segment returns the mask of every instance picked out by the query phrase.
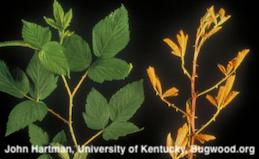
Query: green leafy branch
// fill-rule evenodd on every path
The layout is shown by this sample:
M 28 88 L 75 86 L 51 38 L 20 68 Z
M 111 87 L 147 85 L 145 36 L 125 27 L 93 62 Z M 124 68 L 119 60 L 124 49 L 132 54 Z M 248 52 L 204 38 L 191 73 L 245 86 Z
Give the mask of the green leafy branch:
M 106 81 L 121 80 L 126 78 L 129 74 L 132 68 L 131 64 L 115 56 L 125 48 L 129 41 L 129 32 L 128 15 L 127 11 L 123 5 L 95 25 L 92 32 L 92 50 L 84 39 L 73 31 L 69 30 L 73 15 L 72 9 L 66 12 L 58 2 L 54 0 L 53 9 L 53 18 L 43 17 L 46 23 L 59 34 L 59 39 L 52 38 L 52 31 L 49 27 L 45 27 L 22 19 L 23 26 L 22 31 L 22 40 L 0 42 L 0 47 L 26 47 L 32 49 L 34 53 L 25 71 L 18 69 L 16 75 L 11 74 L 6 64 L 0 60 L 0 91 L 21 99 L 26 99 L 15 106 L 9 114 L 6 131 L 6 136 L 28 127 L 28 131 L 31 144 L 36 145 L 49 145 L 61 147 L 68 144 L 65 130 L 61 130 L 50 142 L 48 133 L 36 124 L 41 122 L 46 116 L 49 113 L 67 125 L 69 129 L 69 133 L 76 151 L 79 145 L 85 146 L 89 144 L 101 134 L 104 140 L 116 140 L 120 137 L 141 131 L 137 126 L 129 121 L 144 102 L 143 84 L 142 80 L 136 81 L 129 84 L 120 89 L 108 100 L 96 89 L 92 88 L 90 92 L 86 97 L 85 112 L 82 113 L 84 121 L 87 127 L 97 131 L 97 133 L 84 142 L 79 141 L 76 135 L 76 131 L 73 125 L 73 118 L 74 98 L 84 83 L 87 77 L 92 80 L 101 84 Z M 61 77 L 68 95 L 68 118 L 60 115 L 45 103 L 45 99 L 51 95 L 57 87 L 57 82 Z M 69 83 L 72 78 L 69 74 L 72 72 L 82 73 L 81 78 L 73 89 L 71 87 Z M 75 152 L 73 159 L 85 159 L 88 154 Z M 61 159 L 70 159 L 70 153 L 59 153 L 58 155 Z M 41 154 L 37 159 L 50 159 L 53 157 L 49 154 Z

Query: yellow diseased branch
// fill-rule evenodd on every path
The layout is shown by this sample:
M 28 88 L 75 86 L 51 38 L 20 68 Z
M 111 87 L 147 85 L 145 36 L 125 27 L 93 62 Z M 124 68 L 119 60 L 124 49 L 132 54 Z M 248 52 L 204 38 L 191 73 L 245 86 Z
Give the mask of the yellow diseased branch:
M 160 95 L 160 99 L 170 107 L 174 108 L 176 111 L 176 112 L 180 112 L 181 113 L 185 116 L 189 115 L 185 112 L 185 111 L 181 109 L 177 106 L 175 104 L 171 103 L 167 100 L 161 96 Z

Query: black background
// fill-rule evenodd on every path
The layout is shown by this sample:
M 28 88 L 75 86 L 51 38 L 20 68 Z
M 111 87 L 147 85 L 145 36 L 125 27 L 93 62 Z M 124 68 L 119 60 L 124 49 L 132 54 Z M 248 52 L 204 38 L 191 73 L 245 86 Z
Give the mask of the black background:
M 197 1 L 185 0 L 177 1 L 167 0 L 151 1 L 117 0 L 97 0 L 93 1 L 79 0 L 60 0 L 65 9 L 73 8 L 74 19 L 72 25 L 72 29 L 82 36 L 91 46 L 91 30 L 97 22 L 123 3 L 128 10 L 130 22 L 131 40 L 129 44 L 118 56 L 132 63 L 134 68 L 129 77 L 124 81 L 105 82 L 102 86 L 87 79 L 76 98 L 74 116 L 74 124 L 80 144 L 96 132 L 86 128 L 81 116 L 84 106 L 86 96 L 91 87 L 95 87 L 108 98 L 118 89 L 129 82 L 143 78 L 145 90 L 145 102 L 131 121 L 146 129 L 142 132 L 124 137 L 117 141 L 106 142 L 100 138 L 94 141 L 93 145 L 133 145 L 137 144 L 164 145 L 167 132 L 172 131 L 175 137 L 177 128 L 183 124 L 181 115 L 166 107 L 155 95 L 146 76 L 145 70 L 150 65 L 154 66 L 163 84 L 164 89 L 174 86 L 180 88 L 180 96 L 173 100 L 180 104 L 190 95 L 189 82 L 180 70 L 178 59 L 170 54 L 170 50 L 161 40 L 166 37 L 174 38 L 176 33 L 181 29 L 188 33 L 190 38 L 188 46 L 187 55 L 193 54 L 192 46 L 196 29 L 199 23 L 199 19 L 210 5 L 214 5 L 216 9 L 223 7 L 232 17 L 223 27 L 223 29 L 208 41 L 202 51 L 199 61 L 199 68 L 198 88 L 201 90 L 212 84 L 222 77 L 216 67 L 218 63 L 226 64 L 228 60 L 235 56 L 238 50 L 250 47 L 251 51 L 238 71 L 237 79 L 234 88 L 241 91 L 240 95 L 234 100 L 228 108 L 224 110 L 216 122 L 206 131 L 217 136 L 217 140 L 210 143 L 212 145 L 255 145 L 257 132 L 257 128 L 258 86 L 258 73 L 257 69 L 258 57 L 258 24 L 258 14 L 255 1 Z M 21 38 L 22 19 L 46 25 L 42 19 L 43 15 L 52 16 L 52 0 L 36 0 L 32 1 L 26 0 L 18 1 L 1 1 L 0 10 L 1 27 L 0 32 L 0 41 L 12 40 Z M 3 150 L 7 144 L 14 145 L 29 145 L 27 130 L 23 130 L 4 138 L 4 136 L 8 114 L 16 104 L 22 101 L 0 92 L 0 129 L 1 159 L 19 159 L 36 158 L 36 154 L 14 154 L 4 155 Z M 12 68 L 19 67 L 25 69 L 33 53 L 30 49 L 20 48 L 0 48 L 0 58 L 5 61 Z M 66 96 L 63 85 L 60 80 L 58 88 L 45 102 L 64 116 L 67 116 Z M 94 154 L 90 158 L 118 158 L 133 159 L 148 158 L 152 159 L 161 158 L 169 158 L 169 154 L 128 154 L 124 156 L 108 154 L 103 155 Z M 63 123 L 48 115 L 40 125 L 52 136 L 63 128 L 67 130 Z M 215 111 L 206 100 L 201 99 L 198 106 L 199 126 Z M 199 156 L 199 158 L 253 158 L 253 156 L 245 155 L 223 155 Z M 80 73 L 72 74 L 71 86 L 80 78 Z M 190 58 L 186 59 L 188 69 L 191 63 Z

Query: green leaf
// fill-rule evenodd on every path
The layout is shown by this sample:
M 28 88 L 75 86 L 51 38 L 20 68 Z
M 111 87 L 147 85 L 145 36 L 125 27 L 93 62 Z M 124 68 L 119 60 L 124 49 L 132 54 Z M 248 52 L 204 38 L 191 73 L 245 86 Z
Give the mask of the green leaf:
M 43 154 L 41 155 L 36 159 L 54 159 L 48 154 Z
M 109 58 L 107 59 L 99 59 L 94 62 L 90 67 L 88 71 L 88 76 L 94 81 L 99 83 L 103 83 L 105 81 L 120 80 L 126 78 L 129 74 L 132 68 L 132 65 L 127 63 L 124 61 L 120 59 L 114 58 Z
M 70 24 L 73 17 L 73 13 L 71 8 L 65 15 L 64 18 L 64 29 L 68 28 Z
M 78 35 L 75 34 L 71 36 L 66 38 L 65 39 L 63 45 L 65 49 L 65 51 L 64 51 L 68 61 L 69 66 L 71 71 L 82 71 L 86 69 L 90 64 L 92 59 L 91 52 L 91 51 L 87 43 Z
M 52 143 L 51 146 L 56 147 L 62 151 L 59 153 L 58 152 L 58 156 L 62 159 L 70 159 L 69 154 L 65 146 L 62 145 L 58 143 Z
M 129 41 L 129 32 L 128 15 L 127 11 L 123 5 L 121 7 L 113 12 L 108 16 L 107 17 L 96 24 L 93 30 L 93 49 L 96 56 L 105 58 L 114 56 L 124 48 L 125 48 Z
M 42 48 L 38 55 L 41 62 L 45 68 L 52 72 L 56 73 L 60 75 L 64 75 L 69 74 L 69 66 L 66 57 L 64 53 L 64 49 L 59 43 L 55 42 L 47 42 Z
M 32 87 L 30 88 L 30 92 L 31 96 L 38 100 L 40 100 L 44 99 L 50 95 L 57 86 L 57 79 L 58 79 L 54 74 L 43 67 L 43 66 L 40 62 L 38 56 L 35 54 L 32 58 L 28 66 L 26 71 L 33 83 Z
M 126 136 L 126 135 L 138 132 L 142 130 L 143 129 L 140 129 L 135 125 L 132 123 L 124 121 L 120 122 L 114 122 L 106 128 L 104 130 L 103 135 L 103 139 L 107 141 L 110 140 L 116 140 L 120 137 Z
M 73 158 L 74 159 L 86 159 L 87 157 L 87 153 L 84 153 L 76 152 Z
M 67 143 L 67 138 L 65 133 L 63 129 L 62 131 L 58 132 L 52 140 L 52 143 L 59 143 L 63 145 L 66 145 Z
M 45 21 L 47 24 L 55 29 L 59 29 L 58 23 L 57 25 L 56 23 L 53 19 L 43 16 L 45 17 L 43 17 Z
M 29 135 L 31 144 L 34 145 L 43 146 L 48 144 L 49 142 L 49 138 L 47 133 L 42 130 L 43 129 L 38 126 L 33 124 L 32 123 L 29 127 Z
M 34 23 L 32 23 L 24 20 L 22 21 L 23 23 L 22 36 L 25 42 L 27 42 L 33 46 L 37 48 L 41 48 L 43 45 L 51 40 L 51 33 L 49 29 L 50 28 L 45 28 L 41 26 Z
M 109 108 L 107 101 L 104 96 L 95 89 L 93 88 L 88 95 L 86 101 L 87 105 L 86 103 L 85 109 L 86 111 L 83 115 L 85 122 L 89 128 L 96 130 L 104 129 L 107 124 L 108 124 L 109 118 Z
M 64 11 L 62 7 L 57 0 L 54 0 L 53 7 L 53 14 L 56 21 L 56 22 L 60 28 L 60 30 L 63 26 L 64 15 Z
M 42 121 L 45 116 L 46 116 L 47 112 L 47 106 L 43 103 L 36 102 L 30 101 L 25 101 L 21 103 L 20 103 L 14 107 L 9 115 L 7 125 L 6 136 L 7 136 L 13 133 L 26 127 L 36 121 Z
M 126 121 L 130 119 L 136 112 L 140 107 L 142 104 L 144 100 L 143 80 L 138 81 L 134 82 L 133 82 L 129 84 L 122 88 L 114 94 L 111 98 L 109 103 L 110 105 L 110 116 L 113 122 L 114 121 Z
M 0 91 L 9 94 L 18 98 L 22 98 L 28 93 L 29 89 L 29 81 L 27 77 L 23 71 L 19 70 L 17 73 L 17 77 L 14 79 L 5 63 L 4 62 L 0 60 Z

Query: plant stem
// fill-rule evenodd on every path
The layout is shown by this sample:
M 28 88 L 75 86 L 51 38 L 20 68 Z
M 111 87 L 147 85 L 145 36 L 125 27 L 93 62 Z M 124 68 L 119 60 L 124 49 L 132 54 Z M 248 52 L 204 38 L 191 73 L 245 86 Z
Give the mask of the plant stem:
M 39 50 L 39 48 L 37 48 L 31 45 L 30 44 L 23 41 L 7 41 L 3 42 L 0 42 L 0 47 L 15 47 L 13 46 L 25 47 L 30 48 L 35 50 Z
M 85 146 L 92 142 L 92 141 L 102 134 L 104 130 L 102 130 L 100 131 L 93 136 L 85 142 L 82 146 Z
M 184 59 L 182 56 L 181 63 L 181 67 L 185 75 L 190 79 L 191 79 L 191 75 L 190 74 L 185 67 L 185 64 Z
M 171 103 L 161 96 L 160 95 L 160 99 L 170 107 L 174 108 L 176 111 L 177 113 L 179 111 L 181 113 L 185 116 L 189 115 L 188 114 L 177 106 Z
M 64 75 L 61 76 L 66 89 L 69 96 L 71 96 L 71 90 L 66 79 Z
M 211 123 L 215 121 L 217 117 L 220 113 L 221 109 L 219 108 L 218 108 L 216 113 L 202 126 L 198 131 L 197 129 L 196 135 L 203 131 L 204 129 L 208 127 Z
M 86 78 L 87 76 L 87 71 L 85 74 L 84 73 L 78 83 L 74 89 L 72 93 L 72 96 L 74 96 L 80 87 L 83 82 Z
M 217 88 L 219 88 L 217 87 L 229 78 L 229 77 L 235 73 L 235 71 L 233 71 L 230 73 L 218 82 L 214 85 L 203 91 L 196 96 L 199 97 L 205 94 L 206 94 L 211 91 Z
M 68 83 L 65 77 L 65 76 L 62 75 L 62 78 L 66 89 L 69 96 L 69 118 L 68 123 L 69 121 L 68 127 L 69 125 L 69 131 L 73 141 L 75 147 L 77 148 L 77 140 L 74 132 L 73 123 L 73 97 L 71 93 L 71 91 L 68 85 Z
M 48 112 L 49 112 L 56 117 L 62 121 L 67 124 L 69 124 L 68 120 L 67 120 L 59 114 L 55 112 L 55 111 L 48 107 L 47 108 Z M 30 100 L 36 102 L 40 102 L 31 97 L 27 95 L 24 95 L 24 97 Z
M 66 124 L 69 124 L 68 120 L 67 120 L 64 118 L 59 114 L 55 112 L 55 111 L 50 108 L 48 108 L 48 112 L 49 112 L 56 117 L 62 121 Z

